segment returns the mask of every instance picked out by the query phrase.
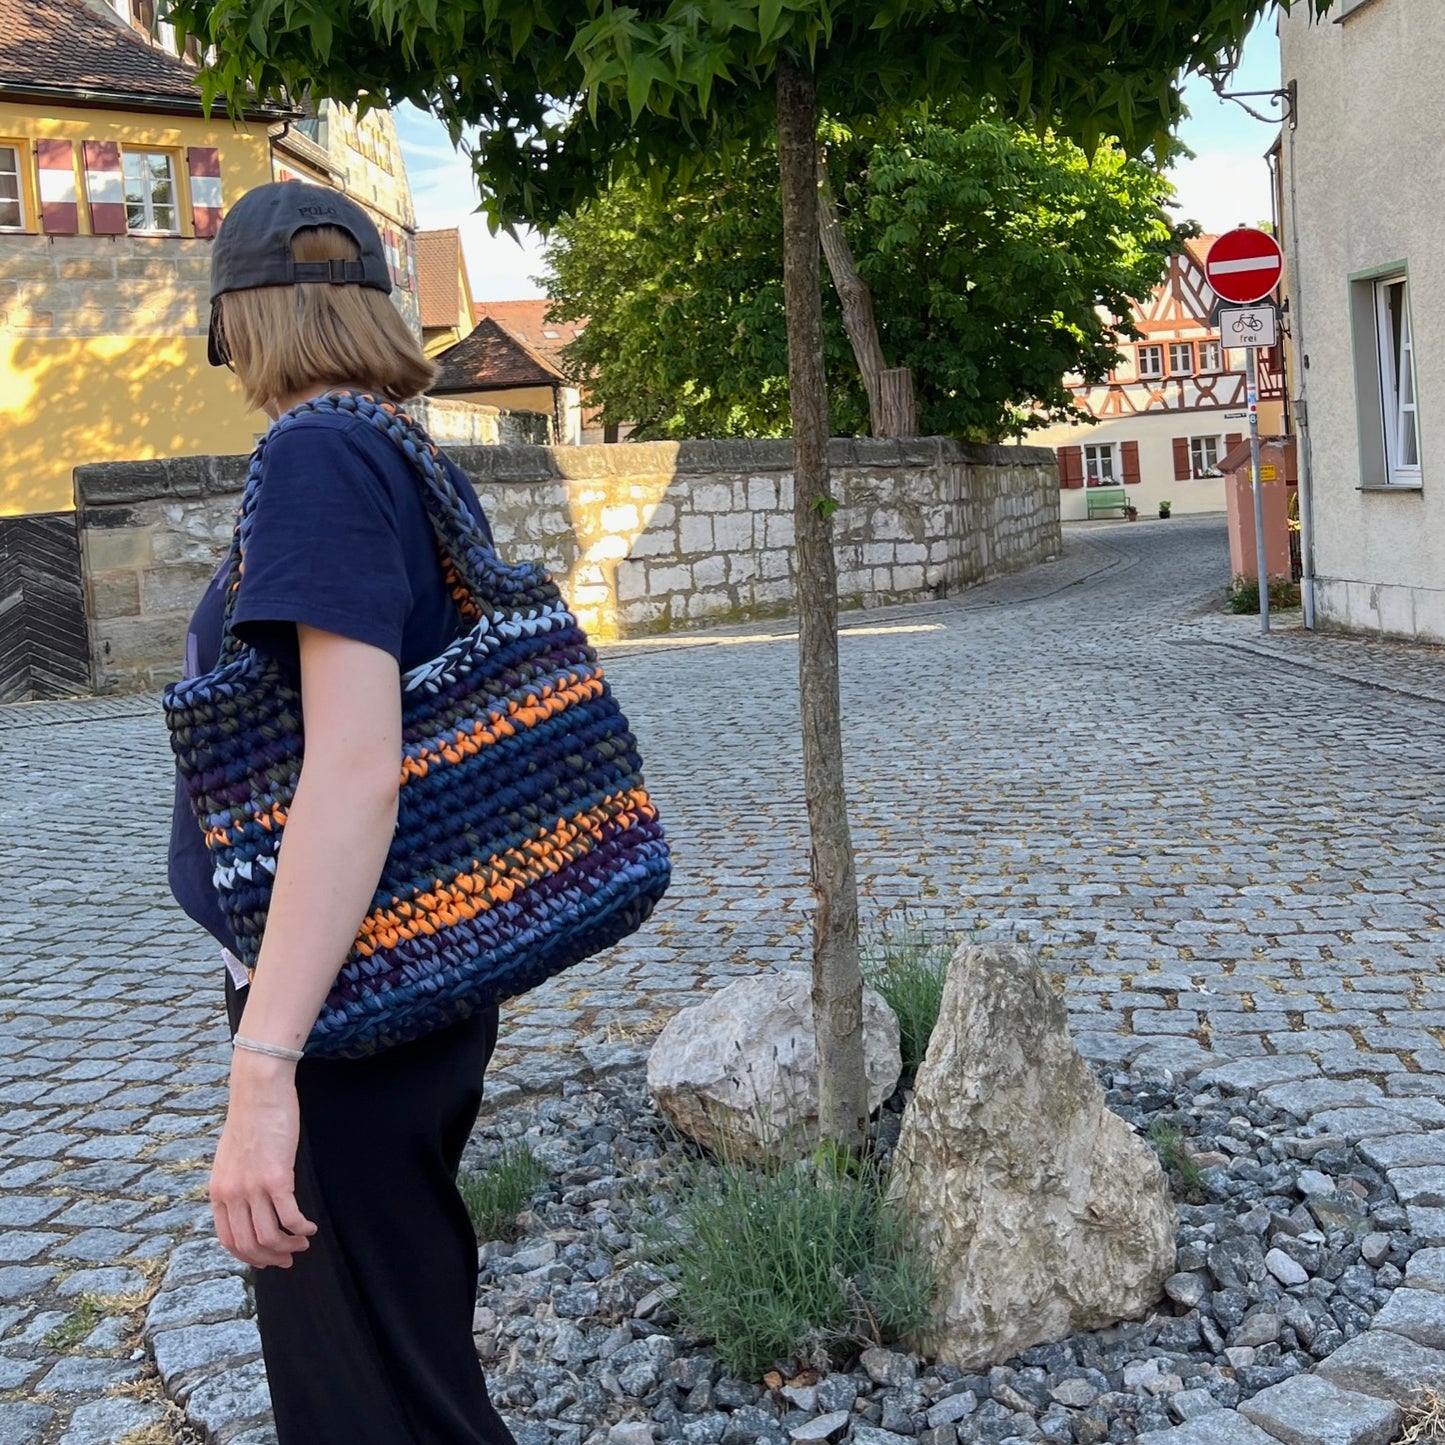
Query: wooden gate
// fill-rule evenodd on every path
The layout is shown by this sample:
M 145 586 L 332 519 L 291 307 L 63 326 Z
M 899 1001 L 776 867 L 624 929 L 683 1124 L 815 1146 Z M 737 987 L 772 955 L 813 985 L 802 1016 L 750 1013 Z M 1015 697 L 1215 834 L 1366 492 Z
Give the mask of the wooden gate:
M 0 517 L 0 703 L 72 696 L 90 691 L 90 669 L 78 540 L 74 513 Z

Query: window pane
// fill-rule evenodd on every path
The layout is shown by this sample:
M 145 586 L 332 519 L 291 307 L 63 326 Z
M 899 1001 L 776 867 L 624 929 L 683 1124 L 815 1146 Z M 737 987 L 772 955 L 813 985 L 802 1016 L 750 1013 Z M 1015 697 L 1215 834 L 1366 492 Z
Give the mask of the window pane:
M 138 182 L 142 180 L 145 174 L 145 158 L 143 154 L 131 152 L 126 152 L 123 157 L 123 172 L 128 181 L 133 179 Z
M 1086 475 L 1092 484 L 1101 485 L 1114 480 L 1114 450 L 1111 445 L 1089 444 L 1084 447 Z
M 0 227 L 19 228 L 23 220 L 18 199 L 8 199 L 0 198 Z
M 1386 446 L 1387 480 L 1414 481 L 1420 468 L 1416 382 L 1409 311 L 1408 285 L 1406 280 L 1397 278 L 1378 283 L 1376 290 L 1380 337 L 1380 382 Z
M 145 208 L 143 203 L 127 200 L 127 229 L 132 230 L 144 229 L 146 224 Z
M 0 169 L 0 200 L 19 202 L 19 187 L 18 176 Z
M 159 181 L 168 181 L 170 174 L 169 160 L 166 156 L 158 154 L 152 154 L 145 157 L 151 176 Z
M 153 209 L 153 227 L 158 230 L 165 231 L 172 231 L 176 230 L 174 207 L 157 205 Z

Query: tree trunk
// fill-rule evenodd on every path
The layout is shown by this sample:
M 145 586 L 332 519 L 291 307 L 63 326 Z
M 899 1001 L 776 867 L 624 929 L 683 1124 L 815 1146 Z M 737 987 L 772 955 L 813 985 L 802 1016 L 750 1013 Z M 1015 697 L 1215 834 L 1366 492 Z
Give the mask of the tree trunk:
M 799 671 L 806 801 L 810 831 L 810 883 L 815 902 L 812 972 L 812 997 L 819 1066 L 821 1136 L 851 1151 L 861 1150 L 867 1139 L 868 1115 L 862 1027 L 862 984 L 859 951 L 857 888 L 846 806 L 840 712 L 837 633 L 837 587 L 827 459 L 828 417 L 824 362 L 817 209 L 816 106 L 813 79 L 785 63 L 777 71 L 778 142 L 784 230 L 784 290 L 788 337 L 790 401 L 794 450 L 794 504 L 799 625 Z
M 875 437 L 916 436 L 917 422 L 910 369 L 888 368 L 878 335 L 870 287 L 860 275 L 840 222 L 821 144 L 817 152 L 818 221 L 822 247 L 841 308 L 842 316 L 869 402 L 870 430 Z

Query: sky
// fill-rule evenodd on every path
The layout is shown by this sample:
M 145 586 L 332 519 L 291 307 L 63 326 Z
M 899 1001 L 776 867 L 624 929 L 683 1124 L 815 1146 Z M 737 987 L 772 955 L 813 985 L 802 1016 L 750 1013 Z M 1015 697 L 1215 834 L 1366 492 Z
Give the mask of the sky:
M 485 220 L 475 211 L 477 196 L 469 162 L 455 153 L 441 124 L 426 114 L 405 105 L 394 113 L 421 229 L 459 227 L 475 301 L 533 298 L 545 294 L 537 279 L 545 268 L 540 238 L 527 231 L 517 241 L 503 234 L 490 236 Z M 1206 80 L 1194 79 L 1184 91 L 1190 112 L 1180 136 L 1196 157 L 1176 165 L 1172 178 L 1178 190 L 1178 215 L 1198 220 L 1207 232 L 1218 232 L 1242 223 L 1255 224 L 1270 217 L 1269 174 L 1263 155 L 1273 140 L 1277 128 L 1249 117 L 1238 105 L 1217 98 Z M 1242 64 L 1227 88 L 1244 91 L 1269 90 L 1279 85 L 1278 47 L 1272 19 L 1258 26 L 1245 49 Z M 1272 114 L 1265 98 L 1249 102 L 1263 114 Z

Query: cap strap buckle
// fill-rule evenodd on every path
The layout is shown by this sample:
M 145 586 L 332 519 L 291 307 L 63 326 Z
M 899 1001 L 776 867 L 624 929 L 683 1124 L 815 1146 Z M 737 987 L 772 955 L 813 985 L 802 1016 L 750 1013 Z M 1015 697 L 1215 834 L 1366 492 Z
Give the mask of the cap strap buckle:
M 296 283 L 347 284 L 359 284 L 365 280 L 365 270 L 363 262 L 337 259 L 324 262 L 294 263 L 292 280 Z

